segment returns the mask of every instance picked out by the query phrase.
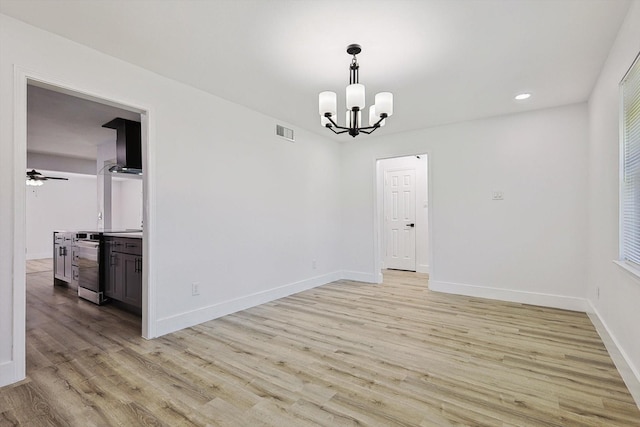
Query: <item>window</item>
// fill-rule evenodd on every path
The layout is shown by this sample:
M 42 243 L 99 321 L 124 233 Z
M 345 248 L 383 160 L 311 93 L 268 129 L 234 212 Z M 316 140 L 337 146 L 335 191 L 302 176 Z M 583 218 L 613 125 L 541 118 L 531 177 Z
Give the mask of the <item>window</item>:
M 640 270 L 640 64 L 639 55 L 621 82 L 622 96 L 621 135 L 621 167 L 620 216 L 621 260 Z

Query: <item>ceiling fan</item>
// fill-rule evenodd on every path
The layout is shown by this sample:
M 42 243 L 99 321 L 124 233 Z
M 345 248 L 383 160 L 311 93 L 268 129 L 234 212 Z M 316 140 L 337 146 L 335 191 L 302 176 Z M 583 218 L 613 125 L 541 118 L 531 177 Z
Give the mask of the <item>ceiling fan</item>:
M 32 186 L 40 186 L 44 184 L 44 181 L 51 179 L 60 180 L 68 180 L 68 178 L 48 176 L 45 176 L 38 172 L 34 169 L 26 172 L 26 184 Z

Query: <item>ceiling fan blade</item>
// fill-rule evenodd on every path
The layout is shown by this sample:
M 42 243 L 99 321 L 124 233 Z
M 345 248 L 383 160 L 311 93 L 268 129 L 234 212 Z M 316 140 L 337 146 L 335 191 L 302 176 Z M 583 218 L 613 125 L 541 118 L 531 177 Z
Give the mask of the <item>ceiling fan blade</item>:
M 26 174 L 27 179 L 32 180 L 40 181 L 44 181 L 49 179 L 62 180 L 68 180 L 68 178 L 60 177 L 44 176 L 39 172 L 38 172 L 34 169 L 30 170 L 32 171 L 27 171 Z

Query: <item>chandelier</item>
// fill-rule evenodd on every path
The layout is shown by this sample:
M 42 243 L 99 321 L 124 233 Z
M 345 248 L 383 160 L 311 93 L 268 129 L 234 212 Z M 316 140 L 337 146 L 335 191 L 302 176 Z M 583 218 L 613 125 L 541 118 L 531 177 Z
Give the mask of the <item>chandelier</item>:
M 375 95 L 375 105 L 369 106 L 369 126 L 362 127 L 362 112 L 365 108 L 365 86 L 359 83 L 359 67 L 356 55 L 362 52 L 361 46 L 357 44 L 352 44 L 347 47 L 347 53 L 353 56 L 350 68 L 350 79 L 349 84 L 346 88 L 346 113 L 345 126 L 340 126 L 337 122 L 337 96 L 335 92 L 327 91 L 319 93 L 319 110 L 322 126 L 326 127 L 336 134 L 348 133 L 355 138 L 359 133 L 369 134 L 385 124 L 385 119 L 393 114 L 393 94 L 389 92 L 381 92 Z

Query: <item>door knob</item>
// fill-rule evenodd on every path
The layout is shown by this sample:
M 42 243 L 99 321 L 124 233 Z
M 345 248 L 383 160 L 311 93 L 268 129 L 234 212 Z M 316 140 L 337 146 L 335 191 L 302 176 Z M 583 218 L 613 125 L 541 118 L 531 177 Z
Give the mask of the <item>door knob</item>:
M 414 223 L 409 223 L 411 224 L 407 224 L 407 226 L 412 228 L 416 226 L 415 225 Z

